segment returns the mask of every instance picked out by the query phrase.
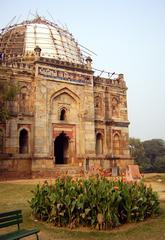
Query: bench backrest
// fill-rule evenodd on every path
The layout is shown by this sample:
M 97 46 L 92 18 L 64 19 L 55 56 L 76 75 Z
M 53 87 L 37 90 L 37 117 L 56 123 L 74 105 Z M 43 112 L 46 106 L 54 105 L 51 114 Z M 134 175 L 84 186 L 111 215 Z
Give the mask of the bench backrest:
M 7 212 L 1 213 L 0 214 L 0 228 L 8 227 L 9 226 L 14 225 L 18 225 L 18 229 L 19 228 L 19 224 L 23 222 L 22 211 L 20 210 L 16 210 L 14 211 Z

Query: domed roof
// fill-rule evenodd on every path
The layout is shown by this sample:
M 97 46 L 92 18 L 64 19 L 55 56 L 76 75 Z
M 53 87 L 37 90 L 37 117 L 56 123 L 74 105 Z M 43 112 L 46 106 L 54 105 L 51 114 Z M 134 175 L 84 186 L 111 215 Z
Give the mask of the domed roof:
M 26 56 L 27 54 L 34 53 L 34 49 L 37 47 L 41 48 L 41 57 L 50 58 L 70 62 L 76 63 L 83 64 L 83 57 L 77 42 L 73 38 L 71 33 L 66 30 L 59 27 L 58 25 L 48 21 L 44 18 L 38 17 L 30 21 L 25 21 L 19 24 L 16 24 L 3 29 L 0 35 L 0 53 L 4 53 L 6 59 L 12 56 Z

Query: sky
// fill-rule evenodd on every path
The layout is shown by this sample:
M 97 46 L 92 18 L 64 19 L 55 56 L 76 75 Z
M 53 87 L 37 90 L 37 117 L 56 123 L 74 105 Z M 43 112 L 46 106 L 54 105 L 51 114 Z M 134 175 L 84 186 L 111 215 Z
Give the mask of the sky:
M 158 138 L 165 139 L 165 46 L 165 0 L 30 0 L 26 1 L 20 0 L 1 0 L 0 5 L 1 12 L 0 19 L 0 29 L 6 27 L 11 21 L 15 17 L 13 24 L 33 17 L 32 14 L 37 13 L 51 21 L 55 22 L 61 26 L 66 26 L 80 44 L 95 52 L 97 56 L 93 55 L 93 67 L 102 70 L 124 74 L 128 89 L 127 95 L 128 99 L 128 115 L 130 123 L 129 129 L 130 137 L 134 137 L 143 140 Z

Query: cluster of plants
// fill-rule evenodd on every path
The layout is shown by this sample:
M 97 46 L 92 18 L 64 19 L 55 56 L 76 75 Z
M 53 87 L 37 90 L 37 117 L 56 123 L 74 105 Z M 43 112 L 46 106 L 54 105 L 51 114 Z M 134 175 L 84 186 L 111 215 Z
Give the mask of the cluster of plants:
M 114 227 L 129 222 L 141 221 L 149 217 L 159 213 L 159 202 L 157 194 L 153 192 L 151 187 L 147 187 L 142 183 L 128 183 L 124 182 L 120 179 L 116 180 L 108 180 L 107 178 L 98 176 L 92 176 L 86 179 L 84 178 L 75 179 L 68 176 L 57 178 L 54 182 L 48 183 L 46 180 L 44 184 L 38 184 L 33 192 L 33 195 L 30 204 L 33 214 L 37 219 L 50 222 L 57 226 L 68 226 L 73 227 L 80 226 L 90 226 L 94 227 L 98 226 L 104 228 Z

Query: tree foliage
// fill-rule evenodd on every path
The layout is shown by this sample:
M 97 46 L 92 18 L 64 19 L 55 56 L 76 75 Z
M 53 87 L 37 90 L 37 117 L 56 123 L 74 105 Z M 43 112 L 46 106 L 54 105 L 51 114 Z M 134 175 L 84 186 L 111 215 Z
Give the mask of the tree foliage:
M 165 172 L 165 141 L 161 139 L 156 139 L 148 140 L 141 142 L 140 139 L 132 138 L 130 138 L 130 146 L 132 150 L 131 153 L 134 158 L 135 158 L 135 162 L 139 165 L 141 170 L 145 172 Z
M 148 140 L 143 142 L 143 144 L 145 151 L 145 155 L 150 159 L 152 164 L 154 164 L 156 160 L 157 157 L 161 156 L 165 156 L 165 141 L 164 141 L 161 139 L 151 139 L 153 140 Z
M 137 162 L 138 163 L 142 162 L 141 161 L 144 157 L 145 153 L 143 145 L 141 141 L 139 140 L 141 139 L 134 138 L 130 138 L 129 142 L 130 146 L 131 155 L 134 157 Z
M 4 122 L 10 118 L 11 114 L 9 107 L 8 107 L 10 102 L 15 100 L 17 94 L 19 90 L 18 85 L 15 84 L 10 82 L 6 82 L 0 81 L 0 122 Z

